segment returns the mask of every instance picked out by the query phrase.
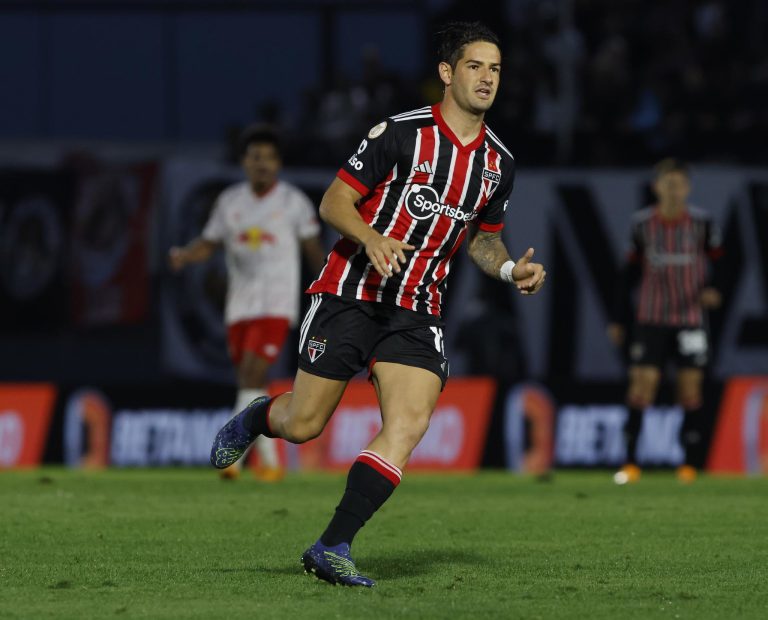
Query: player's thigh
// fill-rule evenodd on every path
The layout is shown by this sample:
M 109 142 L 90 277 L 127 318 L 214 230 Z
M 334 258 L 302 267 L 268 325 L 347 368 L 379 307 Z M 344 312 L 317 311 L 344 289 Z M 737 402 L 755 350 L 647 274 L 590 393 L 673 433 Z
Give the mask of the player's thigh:
M 267 384 L 268 373 L 272 364 L 266 359 L 256 354 L 251 351 L 245 350 L 242 355 L 240 362 L 237 368 L 238 387 L 246 389 L 264 389 Z
M 661 372 L 659 366 L 647 365 L 632 365 L 629 370 L 629 378 L 628 401 L 642 406 L 646 406 L 650 404 L 655 400 L 660 380 Z
M 701 404 L 702 396 L 702 387 L 704 374 L 703 369 L 688 367 L 679 369 L 677 375 L 677 401 L 686 408 L 693 409 L 697 408 Z
M 404 443 L 404 447 L 410 450 L 416 445 L 428 428 L 430 418 L 438 400 L 442 387 L 441 377 L 429 370 L 419 367 L 389 362 L 377 362 L 373 365 L 372 373 L 381 409 L 382 419 L 382 434 L 395 436 Z

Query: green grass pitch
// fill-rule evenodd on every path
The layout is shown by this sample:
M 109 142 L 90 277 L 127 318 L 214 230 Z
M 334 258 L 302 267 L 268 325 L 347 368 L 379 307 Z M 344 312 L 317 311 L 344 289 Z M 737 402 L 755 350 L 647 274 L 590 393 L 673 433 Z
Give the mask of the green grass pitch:
M 703 478 L 693 486 L 680 486 L 670 473 L 646 473 L 639 485 L 616 488 L 607 472 L 561 472 L 548 484 L 499 472 L 465 476 L 408 475 L 388 503 L 360 533 L 353 550 L 360 571 L 379 581 L 374 590 L 334 587 L 303 574 L 298 557 L 323 529 L 342 492 L 344 476 L 295 474 L 278 485 L 261 485 L 247 476 L 234 483 L 221 483 L 213 470 L 115 470 L 97 473 L 46 470 L 0 473 L 0 618 L 364 618 L 371 620 L 382 618 L 692 618 L 768 618 L 768 481 Z

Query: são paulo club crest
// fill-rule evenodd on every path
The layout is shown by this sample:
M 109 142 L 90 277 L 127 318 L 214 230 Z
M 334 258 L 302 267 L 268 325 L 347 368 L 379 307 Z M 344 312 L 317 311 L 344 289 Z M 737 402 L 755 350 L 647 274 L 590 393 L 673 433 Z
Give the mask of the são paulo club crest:
M 311 338 L 308 342 L 307 352 L 311 363 L 313 363 L 325 352 L 326 348 L 326 340 L 319 341 Z

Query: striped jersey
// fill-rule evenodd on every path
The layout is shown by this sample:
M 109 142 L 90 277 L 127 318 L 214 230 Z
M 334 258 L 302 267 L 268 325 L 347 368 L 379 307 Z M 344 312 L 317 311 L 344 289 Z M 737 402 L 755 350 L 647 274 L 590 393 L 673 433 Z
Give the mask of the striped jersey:
M 704 316 L 699 299 L 702 288 L 708 284 L 708 259 L 717 259 L 722 253 L 720 231 L 707 214 L 701 209 L 690 207 L 676 220 L 663 219 L 657 207 L 651 206 L 637 211 L 633 217 L 630 262 L 639 263 L 642 275 L 638 301 L 637 318 L 638 323 L 671 326 L 701 326 L 704 322 Z
M 356 206 L 363 220 L 381 234 L 416 246 L 416 251 L 406 252 L 407 261 L 398 274 L 382 278 L 369 261 L 363 246 L 343 237 L 335 245 L 322 272 L 306 292 L 334 294 L 346 299 L 379 302 L 439 317 L 452 260 L 467 234 L 468 224 L 476 220 L 480 230 L 494 232 L 503 229 L 504 214 L 513 185 L 514 159 L 510 152 L 484 123 L 472 143 L 463 146 L 441 116 L 440 105 L 436 104 L 388 118 L 371 129 L 356 151 L 337 173 L 338 177 L 363 195 Z

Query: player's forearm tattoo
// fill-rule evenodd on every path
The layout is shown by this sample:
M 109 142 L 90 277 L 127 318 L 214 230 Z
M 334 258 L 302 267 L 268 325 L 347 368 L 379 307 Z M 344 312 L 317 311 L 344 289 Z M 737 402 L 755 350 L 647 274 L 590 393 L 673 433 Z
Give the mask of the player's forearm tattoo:
M 478 231 L 469 244 L 469 254 L 475 264 L 486 274 L 500 280 L 500 270 L 502 265 L 510 259 L 508 252 L 502 241 L 500 232 L 490 232 Z

